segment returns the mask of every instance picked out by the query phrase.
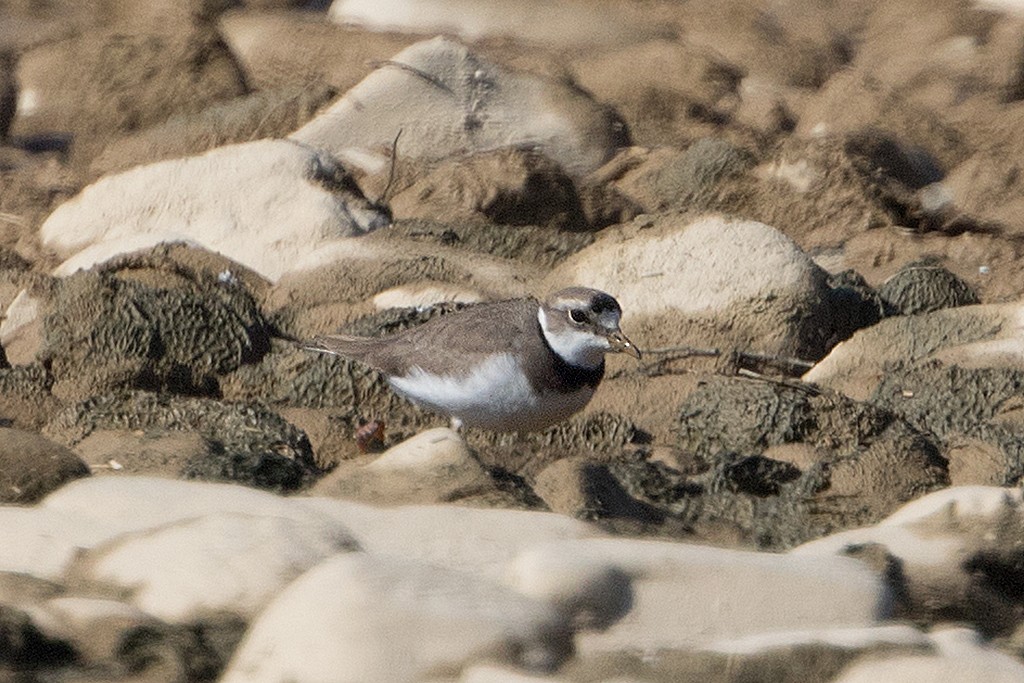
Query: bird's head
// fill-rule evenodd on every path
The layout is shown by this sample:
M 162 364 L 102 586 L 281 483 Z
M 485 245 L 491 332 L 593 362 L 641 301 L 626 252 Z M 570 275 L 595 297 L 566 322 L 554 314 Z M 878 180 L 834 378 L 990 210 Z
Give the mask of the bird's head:
M 537 315 L 545 338 L 552 350 L 570 365 L 587 368 L 595 368 L 602 363 L 604 354 L 610 352 L 628 353 L 639 359 L 641 355 L 640 351 L 620 330 L 621 307 L 611 295 L 598 290 L 580 287 L 572 287 L 553 293 L 541 305 Z

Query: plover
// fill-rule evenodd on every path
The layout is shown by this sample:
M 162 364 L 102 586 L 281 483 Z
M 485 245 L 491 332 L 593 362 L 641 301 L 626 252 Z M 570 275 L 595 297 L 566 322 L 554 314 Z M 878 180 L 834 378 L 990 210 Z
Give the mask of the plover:
M 456 427 L 464 425 L 499 431 L 530 431 L 543 429 L 576 413 L 588 403 L 604 374 L 606 352 L 624 352 L 640 358 L 640 352 L 620 330 L 621 307 L 611 295 L 593 289 L 573 287 L 558 291 L 542 302 L 530 297 L 476 305 L 459 312 L 438 317 L 419 326 L 380 338 L 333 335 L 314 338 L 305 348 L 357 360 L 381 372 L 396 392 L 426 409 L 449 416 Z

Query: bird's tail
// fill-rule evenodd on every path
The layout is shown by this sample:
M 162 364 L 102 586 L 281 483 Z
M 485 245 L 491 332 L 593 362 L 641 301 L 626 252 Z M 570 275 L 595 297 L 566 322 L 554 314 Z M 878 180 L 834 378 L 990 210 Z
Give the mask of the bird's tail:
M 348 358 L 361 359 L 372 346 L 375 341 L 369 338 L 340 334 L 333 335 L 322 335 L 301 343 L 301 347 L 305 350 L 342 356 Z

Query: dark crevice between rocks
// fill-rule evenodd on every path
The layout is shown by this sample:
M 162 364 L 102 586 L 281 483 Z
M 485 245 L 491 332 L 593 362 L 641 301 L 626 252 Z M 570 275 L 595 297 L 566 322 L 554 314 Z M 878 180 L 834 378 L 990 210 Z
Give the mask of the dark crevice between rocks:
M 70 644 L 62 640 L 53 638 L 45 634 L 36 627 L 27 613 L 8 605 L 0 605 L 0 675 L 6 669 L 21 672 L 37 671 L 56 668 L 73 664 L 77 661 L 78 655 Z
M 145 675 L 148 680 L 191 681 L 200 682 L 217 680 L 244 634 L 247 624 L 243 619 L 234 615 L 221 615 L 193 624 L 172 625 L 168 624 L 140 626 L 127 631 L 122 637 L 116 652 L 117 663 L 131 676 Z
M 860 274 L 852 270 L 848 270 L 835 274 L 829 274 L 828 285 L 830 289 L 831 309 L 834 313 L 832 318 L 833 326 L 825 347 L 830 349 L 840 342 L 846 340 L 858 330 L 874 325 L 888 314 L 886 305 L 880 296 L 866 281 Z
M 549 508 L 542 498 L 536 494 L 525 478 L 503 467 L 485 467 L 485 470 L 499 491 L 507 493 L 523 507 L 528 509 L 549 510 Z

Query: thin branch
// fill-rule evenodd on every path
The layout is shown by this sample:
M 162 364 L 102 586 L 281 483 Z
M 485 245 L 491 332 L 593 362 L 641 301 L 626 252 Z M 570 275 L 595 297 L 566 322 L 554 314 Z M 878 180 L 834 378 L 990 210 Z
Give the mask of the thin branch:
M 744 351 L 736 352 L 740 359 L 754 362 L 758 362 L 777 367 L 786 367 L 804 372 L 814 367 L 816 363 L 797 358 L 752 352 Z
M 739 368 L 736 375 L 754 380 L 783 386 L 799 390 L 814 395 L 820 394 L 820 390 L 817 386 L 800 381 L 788 378 L 779 378 L 761 374 L 745 368 Z
M 674 361 L 695 357 L 714 358 L 722 358 L 727 357 L 735 369 L 734 373 L 763 376 L 753 371 L 754 368 L 771 368 L 784 374 L 793 375 L 802 374 L 813 367 L 814 363 L 802 359 L 750 351 L 724 350 L 717 348 L 703 348 L 687 346 L 677 346 L 649 349 L 644 350 L 644 357 L 656 356 L 655 360 L 632 371 L 632 373 L 653 376 L 668 374 L 667 366 Z
M 379 206 L 384 206 L 386 203 L 387 196 L 394 182 L 397 162 L 397 147 L 399 139 L 404 129 L 400 128 L 397 133 L 392 143 L 391 150 L 391 159 L 388 180 L 384 189 L 381 195 L 374 203 Z
M 371 66 L 378 68 L 386 66 L 394 67 L 414 75 L 420 78 L 453 96 L 455 95 L 451 88 L 438 78 L 426 72 L 411 65 L 392 60 L 385 60 L 371 62 Z
M 811 369 L 816 363 L 797 358 L 749 351 L 731 351 L 737 360 L 752 363 L 761 363 L 777 367 L 787 367 L 792 369 L 805 371 Z M 702 348 L 685 346 L 644 349 L 644 355 L 670 355 L 677 358 L 696 357 L 721 357 L 725 352 L 718 348 Z
M 715 348 L 702 348 L 686 346 L 678 346 L 674 347 L 667 347 L 648 349 L 643 350 L 643 355 L 671 355 L 678 358 L 693 357 L 717 357 L 722 355 L 722 350 Z

